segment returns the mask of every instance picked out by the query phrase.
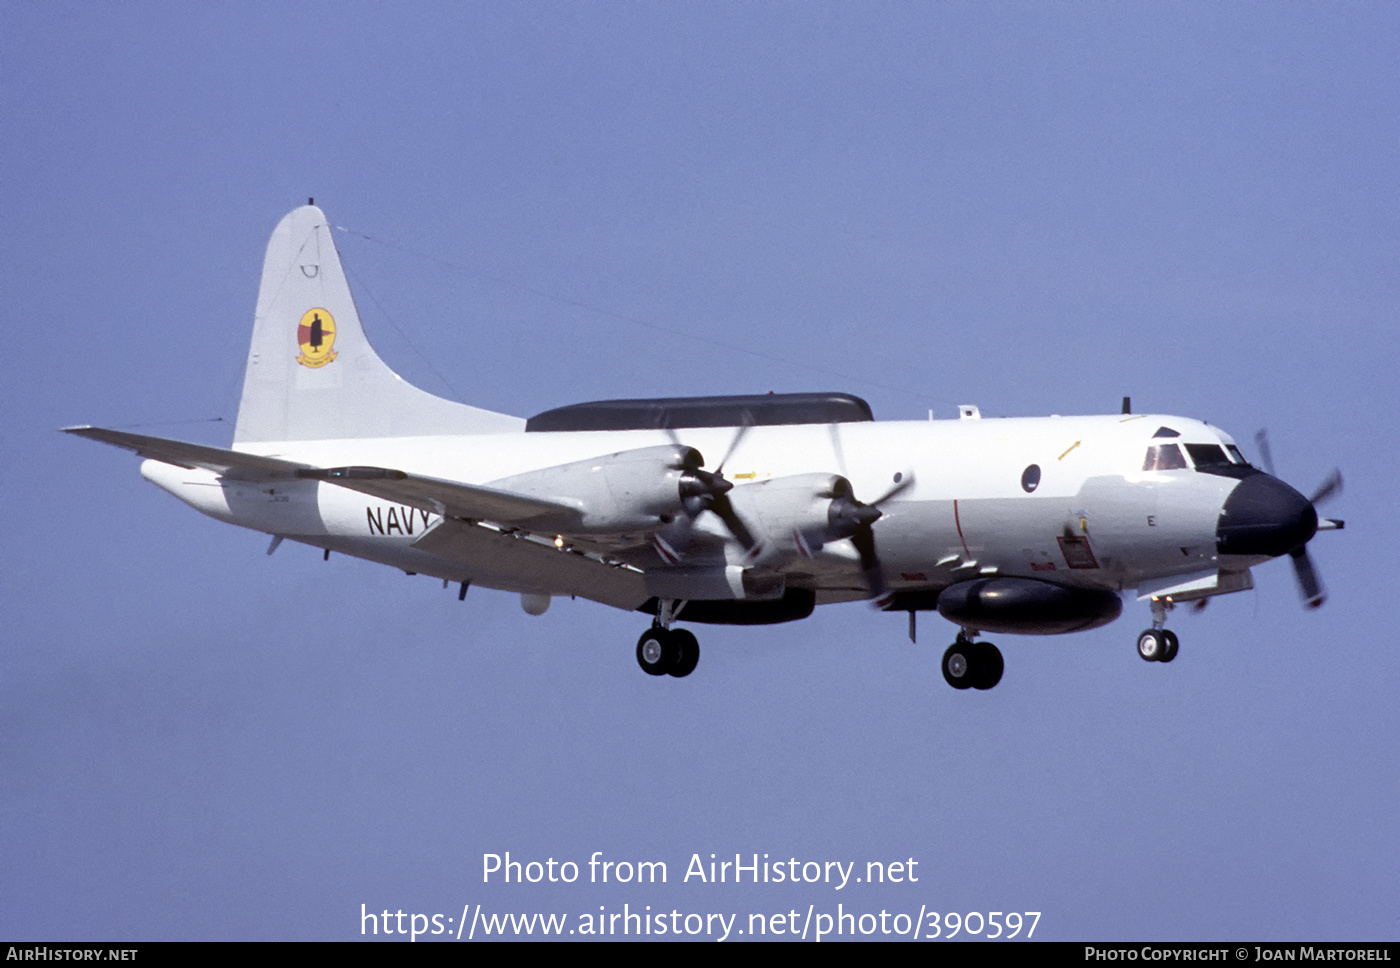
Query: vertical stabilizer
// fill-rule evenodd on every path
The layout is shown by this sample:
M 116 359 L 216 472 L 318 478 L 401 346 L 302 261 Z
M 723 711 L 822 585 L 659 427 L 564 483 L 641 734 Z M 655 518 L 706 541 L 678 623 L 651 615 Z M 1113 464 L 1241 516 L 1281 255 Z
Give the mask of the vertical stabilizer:
M 380 359 L 366 339 L 325 217 L 320 209 L 308 204 L 289 213 L 276 227 L 266 253 L 234 442 L 238 444 L 269 441 L 495 433 L 522 431 L 526 421 L 435 397 L 405 382 Z

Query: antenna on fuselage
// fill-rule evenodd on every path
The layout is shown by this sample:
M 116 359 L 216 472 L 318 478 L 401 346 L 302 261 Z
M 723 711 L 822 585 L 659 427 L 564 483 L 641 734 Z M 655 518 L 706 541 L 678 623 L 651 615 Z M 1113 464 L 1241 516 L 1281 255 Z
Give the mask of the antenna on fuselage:
M 1122 399 L 1122 414 L 1127 415 L 1131 414 L 1131 396 L 1124 396 Z

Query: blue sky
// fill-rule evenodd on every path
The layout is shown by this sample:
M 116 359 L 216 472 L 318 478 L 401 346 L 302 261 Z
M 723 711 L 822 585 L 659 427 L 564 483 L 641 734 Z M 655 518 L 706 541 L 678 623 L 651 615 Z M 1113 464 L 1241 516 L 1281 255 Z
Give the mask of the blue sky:
M 522 4 L 0 5 L 0 361 L 6 528 L 0 602 L 0 937 L 38 939 L 359 938 L 361 909 L 432 913 L 630 910 L 749 913 L 1042 911 L 1036 939 L 1394 939 L 1397 934 L 1397 653 L 1383 633 L 1394 591 L 1396 402 L 1400 14 L 1392 4 Z M 1304 612 L 1286 562 L 1256 569 L 1256 589 L 1174 618 L 1182 653 L 1172 666 L 1146 666 L 1132 650 L 1148 611 L 1133 602 L 1111 627 L 1063 638 L 998 637 L 1008 672 L 992 693 L 953 693 L 937 671 L 953 626 L 927 615 L 912 647 L 900 617 L 842 605 L 787 627 L 700 629 L 701 669 L 686 681 L 650 680 L 631 655 L 644 618 L 574 601 L 531 619 L 512 595 L 474 590 L 463 604 L 433 581 L 287 544 L 269 559 L 265 537 L 207 520 L 141 481 L 131 456 L 54 432 L 84 422 L 226 445 L 238 399 L 263 249 L 277 219 L 311 195 L 330 217 L 370 336 L 392 367 L 424 389 L 515 415 L 605 397 L 839 389 L 863 395 L 881 418 L 951 417 L 962 402 L 995 416 L 1114 412 L 1127 394 L 1137 409 L 1209 419 L 1243 443 L 1267 425 L 1279 473 L 1307 493 L 1338 465 L 1348 485 L 1327 511 L 1349 523 L 1311 546 L 1331 601 Z M 855 863 L 917 859 L 919 882 L 894 885 L 700 885 L 681 876 L 693 853 Z M 483 853 L 522 859 L 666 861 L 667 885 L 482 884 Z

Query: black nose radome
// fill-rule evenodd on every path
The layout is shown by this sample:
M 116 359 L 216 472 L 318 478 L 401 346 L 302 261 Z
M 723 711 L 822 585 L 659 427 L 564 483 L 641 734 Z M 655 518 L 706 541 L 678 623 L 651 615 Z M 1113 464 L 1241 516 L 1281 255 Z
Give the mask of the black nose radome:
M 1279 556 L 1303 547 L 1317 530 L 1318 518 L 1312 504 L 1301 494 L 1280 480 L 1267 474 L 1259 473 L 1243 478 L 1226 499 L 1217 524 L 1217 551 L 1222 554 Z

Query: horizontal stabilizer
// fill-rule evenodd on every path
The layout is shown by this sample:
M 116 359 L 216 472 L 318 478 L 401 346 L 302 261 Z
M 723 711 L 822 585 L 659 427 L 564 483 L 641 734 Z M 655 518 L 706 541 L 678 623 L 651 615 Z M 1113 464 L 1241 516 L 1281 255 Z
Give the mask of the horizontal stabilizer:
M 235 480 L 302 479 L 318 480 L 375 497 L 450 517 L 489 521 L 503 525 L 560 532 L 577 523 L 580 512 L 572 506 L 485 487 L 415 475 L 397 470 L 365 466 L 318 468 L 301 463 L 191 443 L 87 426 L 64 428 L 64 432 L 124 448 L 146 458 L 186 468 L 202 468 Z
M 95 440 L 135 452 L 139 456 L 187 468 L 203 468 L 233 479 L 254 480 L 296 476 L 296 472 L 309 466 L 300 463 L 186 442 L 88 426 L 63 427 L 63 432 Z

